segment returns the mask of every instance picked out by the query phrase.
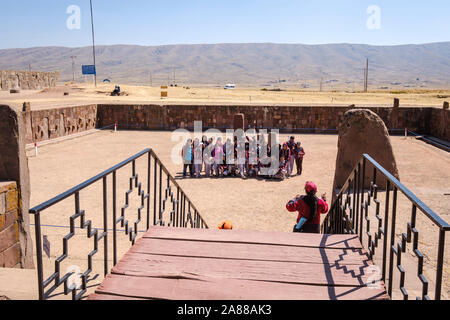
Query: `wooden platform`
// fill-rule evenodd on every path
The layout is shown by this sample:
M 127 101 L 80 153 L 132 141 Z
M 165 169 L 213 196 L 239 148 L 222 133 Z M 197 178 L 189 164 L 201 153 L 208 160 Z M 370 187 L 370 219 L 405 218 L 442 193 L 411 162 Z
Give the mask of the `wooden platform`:
M 376 289 L 367 287 L 368 279 L 380 280 L 371 269 L 373 265 L 356 236 L 348 236 L 334 235 L 330 236 L 246 231 L 230 231 L 179 229 L 154 227 L 129 250 L 96 291 L 88 298 L 92 300 L 151 299 L 186 300 L 345 300 L 389 299 L 383 283 L 380 281 L 381 288 Z

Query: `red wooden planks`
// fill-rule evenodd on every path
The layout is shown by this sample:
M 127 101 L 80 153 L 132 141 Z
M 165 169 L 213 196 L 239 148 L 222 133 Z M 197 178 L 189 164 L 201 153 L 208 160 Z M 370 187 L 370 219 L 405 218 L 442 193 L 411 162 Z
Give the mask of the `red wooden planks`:
M 215 300 L 272 300 L 389 299 L 381 281 L 381 289 L 373 289 L 366 286 L 369 276 L 374 276 L 368 269 L 373 265 L 356 236 L 334 236 L 270 233 L 247 231 L 228 231 L 179 229 L 155 227 L 136 243 L 106 278 L 102 284 L 90 298 L 94 300 L 146 299 Z
M 188 257 L 158 256 L 145 254 L 129 253 L 113 268 L 112 273 L 132 276 L 145 277 L 178 278 L 197 279 L 203 276 L 221 279 L 235 279 L 303 284 L 319 285 L 361 286 L 365 286 L 372 273 L 368 272 L 369 265 L 365 267 L 358 265 L 342 265 L 338 264 L 334 266 L 320 264 L 262 261 L 207 259 Z M 380 276 L 372 280 L 381 280 Z
M 355 300 L 388 299 L 384 290 L 376 290 L 365 287 L 336 287 L 287 284 L 242 280 L 226 279 L 204 278 L 200 281 L 199 280 L 133 277 L 120 275 L 109 275 L 95 293 L 109 295 L 122 296 L 127 298 L 185 300 L 300 300 Z
M 136 298 L 129 297 L 123 296 L 114 295 L 106 294 L 100 294 L 94 293 L 89 296 L 87 300 L 93 300 L 106 301 L 125 300 L 148 300 L 150 299 Z
M 242 260 L 278 261 L 289 262 L 297 262 L 323 264 L 334 264 L 337 262 L 344 264 L 366 265 L 370 260 L 368 256 L 363 250 L 335 249 L 323 249 L 307 247 L 296 247 L 269 245 L 263 245 L 236 243 L 203 242 L 182 240 L 172 240 L 141 238 L 129 252 L 136 253 L 179 256 L 187 256 L 203 258 L 237 259 Z
M 271 244 L 278 245 L 312 247 L 318 248 L 355 249 L 363 249 L 357 235 L 329 235 L 288 233 L 272 232 L 246 231 L 228 231 L 220 230 L 198 229 L 171 228 L 159 227 L 152 227 L 144 236 L 144 238 L 166 239 L 198 241 L 207 242 L 231 242 L 253 244 Z

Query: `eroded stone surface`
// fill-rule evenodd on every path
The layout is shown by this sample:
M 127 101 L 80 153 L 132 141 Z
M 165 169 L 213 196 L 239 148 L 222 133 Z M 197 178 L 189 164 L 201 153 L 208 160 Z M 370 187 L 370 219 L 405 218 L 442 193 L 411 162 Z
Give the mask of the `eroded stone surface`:
M 40 89 L 48 87 L 55 87 L 59 76 L 58 72 L 46 72 L 24 71 L 20 71 L 0 70 L 0 89 L 3 90 L 19 89 L 28 90 L 33 90 Z
M 364 154 L 368 154 L 395 177 L 399 179 L 399 175 L 388 131 L 382 119 L 376 114 L 369 110 L 360 109 L 358 110 L 351 110 L 344 114 L 344 119 L 339 127 L 338 153 L 336 163 L 336 167 L 334 185 L 334 190 L 341 189 L 357 164 Z M 368 165 L 366 169 L 365 188 L 370 188 L 370 183 L 373 179 L 373 167 Z M 381 188 L 385 186 L 386 180 L 379 175 L 377 177 L 377 185 Z
M 22 268 L 33 268 L 33 251 L 29 228 L 29 216 L 30 186 L 28 160 L 25 151 L 26 123 L 23 113 L 8 106 L 4 106 L 0 105 L 0 177 L 0 181 L 9 181 L 0 185 L 0 192 L 5 194 L 3 197 L 6 215 L 2 218 L 3 230 L 0 235 L 3 240 L 0 246 L 4 265 L 15 266 L 19 263 Z M 17 251 L 16 242 L 19 242 L 19 251 Z

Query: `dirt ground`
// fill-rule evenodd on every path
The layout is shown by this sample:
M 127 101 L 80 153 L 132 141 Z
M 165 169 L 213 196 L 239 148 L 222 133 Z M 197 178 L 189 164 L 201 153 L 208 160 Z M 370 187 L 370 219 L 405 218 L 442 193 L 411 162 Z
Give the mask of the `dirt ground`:
M 296 135 L 297 140 L 301 140 L 307 153 L 303 175 L 280 182 L 250 179 L 226 178 L 179 179 L 182 167 L 173 163 L 171 159 L 172 148 L 179 142 L 171 140 L 170 132 L 122 131 L 103 131 L 91 135 L 41 147 L 37 158 L 32 150 L 28 152 L 31 177 L 31 206 L 36 205 L 57 195 L 146 148 L 152 147 L 191 199 L 210 228 L 215 228 L 223 219 L 231 220 L 237 229 L 269 231 L 291 232 L 297 215 L 286 212 L 285 203 L 302 191 L 305 181 L 312 180 L 318 184 L 320 193 L 326 192 L 331 197 L 337 151 L 337 135 Z M 392 141 L 402 182 L 444 219 L 449 221 L 450 203 L 450 154 L 416 140 L 393 136 Z M 48 236 L 52 246 L 52 259 L 56 258 L 61 252 L 62 237 L 68 233 L 69 218 L 74 212 L 73 198 L 68 198 L 58 205 L 42 213 L 43 234 Z M 102 186 L 101 181 L 80 193 L 81 207 L 96 228 L 102 228 Z M 84 232 L 78 231 L 70 246 L 70 260 L 65 263 L 62 270 L 74 265 L 84 270 L 86 257 L 93 247 L 92 240 L 87 240 Z M 420 233 L 420 245 L 427 254 L 425 263 L 433 268 L 436 260 L 437 232 L 426 220 L 418 226 Z M 400 197 L 396 233 L 398 238 L 404 232 L 411 213 L 411 207 L 408 201 Z M 131 170 L 129 165 L 118 172 L 118 212 L 125 201 L 124 195 L 128 187 Z M 123 234 L 119 239 L 119 258 L 130 246 Z M 136 163 L 138 172 L 145 186 L 145 158 Z M 444 270 L 445 277 L 444 292 L 450 294 L 450 269 Z M 102 260 L 94 257 L 96 273 L 102 274 Z M 53 261 L 45 257 L 44 261 L 48 276 L 53 267 Z M 446 266 L 450 264 L 450 241 L 447 237 Z M 136 212 L 136 206 L 130 206 L 129 212 Z M 139 201 L 133 193 L 131 203 Z M 417 268 L 416 260 L 410 255 L 413 265 Z M 288 135 L 281 135 L 281 141 L 287 140 Z M 111 181 L 109 177 L 108 187 L 111 192 Z M 110 204 L 111 197 L 109 192 L 108 199 Z
M 318 92 L 287 89 L 279 92 L 269 91 L 263 91 L 259 88 L 238 88 L 234 90 L 225 90 L 221 88 L 193 87 L 170 87 L 164 91 L 168 91 L 168 98 L 161 99 L 161 87 L 121 85 L 121 90 L 128 95 L 117 97 L 112 97 L 108 94 L 114 89 L 114 85 L 108 84 L 99 84 L 97 88 L 90 84 L 69 84 L 47 89 L 23 91 L 18 94 L 11 94 L 7 91 L 0 91 L 0 101 L 7 103 L 22 103 L 26 101 L 30 102 L 33 110 L 97 103 L 181 103 L 185 104 L 196 103 L 221 104 L 264 104 L 309 105 L 334 105 L 338 106 L 354 104 L 358 106 L 385 105 L 392 106 L 394 98 L 399 98 L 402 106 L 432 106 L 441 108 L 444 101 L 450 100 L 450 90 L 423 90 L 376 91 L 367 93 L 355 92 Z M 64 92 L 70 93 L 64 97 Z

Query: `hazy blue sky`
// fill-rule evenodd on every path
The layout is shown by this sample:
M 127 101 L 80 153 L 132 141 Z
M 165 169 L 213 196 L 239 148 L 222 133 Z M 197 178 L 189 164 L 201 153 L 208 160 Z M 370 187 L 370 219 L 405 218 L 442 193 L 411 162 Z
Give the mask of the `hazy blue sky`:
M 94 0 L 94 14 L 97 44 L 124 44 L 157 45 L 165 44 L 259 42 L 320 44 L 327 43 L 361 43 L 381 45 L 437 42 L 450 41 L 450 1 L 446 0 L 409 1 L 405 0 L 302 0 L 169 0 L 165 1 L 141 0 Z M 73 47 L 91 45 L 89 0 L 2 0 L 0 7 L 0 48 L 47 46 L 53 45 Z M 67 29 L 66 22 L 70 15 L 65 12 L 70 5 L 78 5 L 81 10 L 81 28 L 72 30 Z M 370 5 L 377 5 L 381 10 L 380 29 L 369 29 L 366 24 L 369 17 L 367 10 Z

